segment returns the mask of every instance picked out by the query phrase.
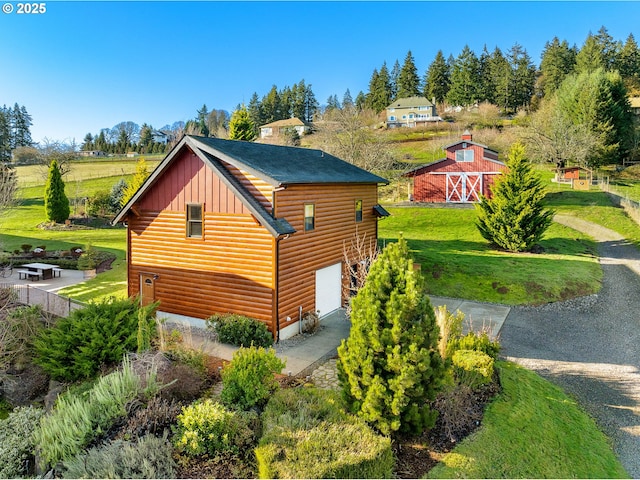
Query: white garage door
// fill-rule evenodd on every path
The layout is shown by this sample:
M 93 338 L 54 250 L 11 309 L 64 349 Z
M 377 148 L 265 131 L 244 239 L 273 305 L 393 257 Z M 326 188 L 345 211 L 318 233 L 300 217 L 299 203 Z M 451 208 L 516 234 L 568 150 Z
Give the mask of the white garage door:
M 340 263 L 316 271 L 316 310 L 319 310 L 321 317 L 341 307 L 342 275 L 342 264 Z

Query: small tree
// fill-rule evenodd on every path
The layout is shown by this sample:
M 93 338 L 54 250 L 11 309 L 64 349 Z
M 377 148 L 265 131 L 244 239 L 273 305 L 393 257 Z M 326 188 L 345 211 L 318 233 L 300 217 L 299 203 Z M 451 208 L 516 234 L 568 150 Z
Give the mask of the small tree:
M 242 107 L 234 111 L 229 122 L 229 139 L 236 140 L 253 141 L 256 137 L 255 126 L 249 115 L 247 108 L 243 105 Z
M 352 411 L 364 419 L 383 434 L 388 435 L 398 430 L 418 433 L 434 425 L 437 413 L 429 407 L 428 402 L 433 399 L 442 381 L 444 374 L 443 362 L 438 352 L 438 331 L 432 306 L 426 294 L 424 279 L 413 267 L 413 260 L 409 257 L 406 241 L 402 239 L 387 246 L 372 265 L 366 283 L 353 300 L 351 319 L 352 324 L 350 335 L 338 348 L 339 361 L 338 366 L 339 377 L 345 400 Z
M 507 163 L 508 173 L 498 178 L 492 188 L 492 198 L 482 197 L 476 208 L 478 215 L 477 226 L 482 236 L 491 243 L 503 249 L 514 252 L 530 250 L 540 239 L 552 222 L 554 212 L 543 208 L 542 202 L 545 195 L 545 190 L 541 182 L 540 176 L 534 171 L 525 156 L 525 149 L 521 144 L 517 143 L 512 146 Z
M 132 179 L 124 188 L 121 199 L 121 206 L 125 206 L 130 199 L 131 199 L 146 180 L 149 175 L 148 167 L 144 158 L 143 157 L 138 160 L 136 167 L 136 171 Z
M 69 201 L 64 191 L 65 187 L 57 161 L 53 160 L 50 165 L 49 172 L 45 188 L 45 193 L 44 200 L 47 219 L 57 223 L 61 223 L 68 219 L 70 212 Z

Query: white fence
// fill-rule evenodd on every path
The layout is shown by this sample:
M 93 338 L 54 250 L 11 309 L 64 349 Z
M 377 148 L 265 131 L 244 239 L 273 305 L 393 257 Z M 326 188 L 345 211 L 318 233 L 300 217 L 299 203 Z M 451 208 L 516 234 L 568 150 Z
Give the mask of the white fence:
M 45 312 L 61 317 L 65 317 L 69 315 L 71 311 L 85 307 L 83 303 L 29 285 L 4 284 L 0 283 L 0 290 L 7 289 L 15 294 L 17 302 L 26 305 L 40 305 Z

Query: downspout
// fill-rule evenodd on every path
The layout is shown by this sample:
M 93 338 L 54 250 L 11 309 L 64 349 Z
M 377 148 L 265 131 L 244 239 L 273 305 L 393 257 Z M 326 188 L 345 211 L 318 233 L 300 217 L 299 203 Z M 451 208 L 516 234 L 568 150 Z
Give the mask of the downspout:
M 282 236 L 277 236 L 275 244 L 275 305 L 276 327 L 276 343 L 279 343 L 280 339 L 280 332 L 279 309 L 279 246 Z M 274 201 L 275 199 L 275 191 L 274 193 Z

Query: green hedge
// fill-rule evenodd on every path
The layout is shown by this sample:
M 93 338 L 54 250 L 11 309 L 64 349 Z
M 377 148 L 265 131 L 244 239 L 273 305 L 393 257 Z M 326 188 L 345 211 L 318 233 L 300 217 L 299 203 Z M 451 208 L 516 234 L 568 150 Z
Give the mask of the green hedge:
M 264 323 L 256 319 L 237 314 L 227 313 L 223 314 L 216 314 L 207 319 L 208 324 L 208 328 L 213 329 L 216 333 L 220 342 L 227 343 L 238 346 L 250 347 L 252 345 L 266 348 L 273 345 L 273 337 Z
M 362 420 L 343 411 L 337 392 L 312 388 L 284 389 L 276 392 L 267 405 L 263 417 L 263 435 L 256 450 L 259 478 L 392 478 L 394 462 L 390 438 L 378 435 Z
M 490 356 L 482 352 L 475 350 L 458 350 L 452 355 L 452 360 L 454 375 L 457 381 L 473 389 L 477 389 L 482 385 L 488 384 L 492 381 L 494 372 L 494 359 Z

